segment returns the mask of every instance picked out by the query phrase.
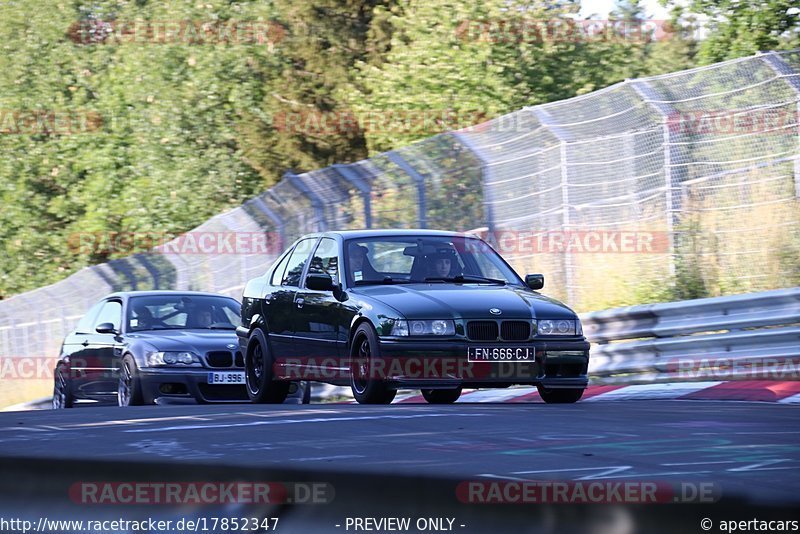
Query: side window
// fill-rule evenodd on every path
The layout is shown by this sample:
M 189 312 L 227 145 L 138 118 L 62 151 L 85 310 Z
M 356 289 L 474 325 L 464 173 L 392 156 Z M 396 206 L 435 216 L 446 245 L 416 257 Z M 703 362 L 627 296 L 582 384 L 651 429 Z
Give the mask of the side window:
M 335 240 L 328 238 L 323 238 L 320 242 L 310 262 L 308 274 L 328 274 L 336 282 L 338 282 L 338 248 Z
M 94 319 L 97 315 L 100 309 L 105 303 L 104 301 L 98 303 L 91 307 L 87 313 L 83 316 L 77 324 L 75 330 L 78 333 L 91 333 L 94 331 L 92 326 L 94 323 Z
M 94 322 L 92 330 L 96 329 L 101 323 L 112 323 L 115 329 L 119 330 L 121 325 L 122 307 L 121 303 L 117 301 L 109 301 L 104 304 Z
M 281 285 L 294 287 L 299 286 L 303 270 L 311 252 L 311 250 L 317 239 L 315 238 L 309 238 L 300 241 L 292 252 L 286 267 L 286 270 L 281 281 Z
M 280 285 L 285 271 L 286 266 L 292 254 L 291 250 L 290 252 L 286 254 L 274 270 L 270 282 L 272 286 Z

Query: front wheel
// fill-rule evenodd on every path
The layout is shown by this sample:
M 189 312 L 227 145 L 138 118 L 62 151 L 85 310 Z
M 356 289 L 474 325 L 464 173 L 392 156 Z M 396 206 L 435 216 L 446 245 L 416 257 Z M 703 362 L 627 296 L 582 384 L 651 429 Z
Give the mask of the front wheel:
M 273 380 L 274 375 L 273 368 L 274 359 L 269 351 L 266 339 L 262 331 L 256 328 L 250 337 L 245 362 L 245 378 L 247 393 L 252 403 L 259 404 L 276 404 L 283 403 L 288 395 L 290 382 Z
M 431 404 L 451 404 L 456 402 L 459 398 L 462 392 L 462 388 L 460 387 L 456 389 L 439 390 L 425 389 L 421 390 L 422 395 L 427 402 Z
M 539 394 L 545 403 L 576 403 L 582 396 L 585 388 L 573 389 L 548 389 L 542 386 L 537 386 Z
M 61 409 L 72 408 L 74 401 L 71 392 L 69 383 L 63 372 L 63 371 L 60 367 L 56 372 L 54 380 L 54 386 L 52 404 L 53 409 Z
M 144 404 L 140 380 L 137 373 L 137 368 L 134 360 L 130 355 L 126 355 L 123 359 L 118 384 L 118 405 L 122 407 L 127 406 L 138 406 Z
M 357 329 L 353 338 L 353 343 L 351 349 L 351 362 L 350 366 L 351 388 L 354 397 L 359 404 L 390 404 L 396 396 L 396 390 L 390 389 L 387 383 L 378 376 L 373 376 L 376 374 L 374 366 L 375 359 L 380 358 L 376 332 L 369 323 L 362 323 Z

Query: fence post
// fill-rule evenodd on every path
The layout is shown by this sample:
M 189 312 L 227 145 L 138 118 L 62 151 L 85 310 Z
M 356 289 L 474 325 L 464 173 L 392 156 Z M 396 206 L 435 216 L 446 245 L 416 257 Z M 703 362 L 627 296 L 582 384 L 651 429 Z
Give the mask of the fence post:
M 488 230 L 488 241 L 494 245 L 495 239 L 495 222 L 493 200 L 491 189 L 489 186 L 489 178 L 491 174 L 491 169 L 481 151 L 464 131 L 454 131 L 452 133 L 456 140 L 466 147 L 480 162 L 483 187 L 483 194 L 485 211 L 486 223 Z
M 659 101 L 659 97 L 646 79 L 628 81 L 632 88 L 644 101 L 659 113 L 663 120 L 662 131 L 662 144 L 664 148 L 664 168 L 666 195 L 666 221 L 670 252 L 669 271 L 673 278 L 676 273 L 675 268 L 676 246 L 677 242 L 675 229 L 680 221 L 679 215 L 682 205 L 682 185 L 686 171 L 685 167 L 678 170 L 673 168 L 680 159 L 680 154 L 673 140 L 672 124 L 670 118 L 680 126 L 680 118 L 676 109 L 668 103 Z
M 288 245 L 284 221 L 275 211 L 268 207 L 266 203 L 259 197 L 256 197 L 249 201 L 255 207 L 264 214 L 272 221 L 276 228 L 281 242 L 278 248 L 282 249 Z
M 795 107 L 796 116 L 794 120 L 800 123 L 800 78 L 791 65 L 782 58 L 779 53 L 773 51 L 765 54 L 761 53 L 757 54 L 766 64 L 780 76 L 784 78 L 786 82 L 798 95 L 798 100 Z M 800 158 L 794 158 L 794 169 L 795 193 L 796 198 L 800 199 Z M 799 151 L 800 149 L 800 125 L 798 125 L 798 130 L 797 134 Z
M 560 156 L 562 205 L 562 232 L 568 232 L 571 226 L 568 172 L 568 145 L 573 139 L 572 134 L 555 123 L 547 111 L 538 106 L 528 108 L 537 118 L 544 128 L 548 129 L 560 142 L 559 152 Z M 576 299 L 573 258 L 568 246 L 564 253 L 564 260 L 565 282 L 567 293 L 567 301 L 572 305 L 577 305 Z
M 325 215 L 324 206 L 324 201 L 304 183 L 300 177 L 288 170 L 282 177 L 286 179 L 304 195 L 309 199 L 313 207 L 318 223 L 315 229 L 317 231 L 324 231 L 328 230 L 328 227 Z
M 418 194 L 418 223 L 420 228 L 427 228 L 426 213 L 427 213 L 425 187 L 425 182 L 424 177 L 408 164 L 406 160 L 395 151 L 391 151 L 387 153 L 387 158 L 398 166 L 416 182 Z
M 362 196 L 364 207 L 365 225 L 367 229 L 372 228 L 371 199 L 371 186 L 366 180 L 359 176 L 357 172 L 349 165 L 335 164 L 331 166 L 337 172 L 358 189 Z

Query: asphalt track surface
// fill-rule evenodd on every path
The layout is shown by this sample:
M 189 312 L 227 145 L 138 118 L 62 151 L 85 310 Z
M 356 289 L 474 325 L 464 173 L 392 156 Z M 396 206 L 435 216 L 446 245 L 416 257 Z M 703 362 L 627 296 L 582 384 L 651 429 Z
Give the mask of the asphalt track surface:
M 67 460 L 156 461 L 175 463 L 293 468 L 318 473 L 335 472 L 430 476 L 469 480 L 638 480 L 715 482 L 724 495 L 736 495 L 756 503 L 800 503 L 800 407 L 752 402 L 674 400 L 591 403 L 570 405 L 518 404 L 461 404 L 445 406 L 418 404 L 367 406 L 344 404 L 312 405 L 265 405 L 171 406 L 127 408 L 92 407 L 58 411 L 0 413 L 0 456 Z

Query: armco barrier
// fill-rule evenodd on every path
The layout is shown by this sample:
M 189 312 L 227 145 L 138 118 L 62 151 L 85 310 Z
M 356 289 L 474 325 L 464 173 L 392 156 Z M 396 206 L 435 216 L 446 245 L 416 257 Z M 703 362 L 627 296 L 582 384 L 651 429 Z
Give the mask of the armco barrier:
M 784 380 L 799 379 L 800 365 L 800 287 L 740 295 L 619 308 L 586 314 L 581 317 L 585 335 L 593 342 L 590 371 L 595 383 L 624 383 L 705 380 L 711 378 Z

